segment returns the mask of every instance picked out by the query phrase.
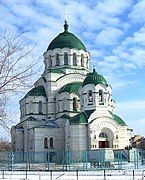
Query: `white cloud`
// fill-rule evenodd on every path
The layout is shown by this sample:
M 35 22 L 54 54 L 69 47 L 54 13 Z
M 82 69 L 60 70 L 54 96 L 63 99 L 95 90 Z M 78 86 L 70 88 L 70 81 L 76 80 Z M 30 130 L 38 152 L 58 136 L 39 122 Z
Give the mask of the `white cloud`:
M 117 44 L 120 37 L 121 35 L 122 37 L 123 33 L 121 30 L 115 28 L 109 27 L 103 30 L 97 35 L 96 40 L 97 44 L 100 45 L 106 46 L 110 45 L 114 45 Z
M 131 3 L 131 1 L 127 0 L 107 0 L 105 1 L 100 1 L 97 5 L 97 11 L 98 9 L 99 13 L 102 13 L 114 16 L 119 15 L 125 11 L 126 9 L 130 7 Z
M 144 14 L 145 6 L 145 0 L 139 0 L 141 1 L 137 1 L 137 3 L 133 6 L 132 10 L 133 9 L 129 15 L 129 17 L 132 21 L 132 23 L 144 23 L 145 21 L 145 12 Z
M 145 136 L 145 110 L 144 112 L 145 106 L 145 102 L 144 100 L 138 101 L 140 100 L 136 101 L 128 101 L 128 102 L 124 100 L 124 102 L 117 102 L 116 105 L 116 110 L 115 110 L 118 115 L 126 122 L 129 127 L 133 129 L 133 134 L 140 134 Z

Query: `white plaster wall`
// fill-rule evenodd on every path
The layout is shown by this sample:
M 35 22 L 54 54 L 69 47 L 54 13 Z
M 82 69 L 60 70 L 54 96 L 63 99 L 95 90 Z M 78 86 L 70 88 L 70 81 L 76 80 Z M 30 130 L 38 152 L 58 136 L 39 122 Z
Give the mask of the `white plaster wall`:
M 64 132 L 62 128 L 35 128 L 35 150 L 36 152 L 41 151 L 41 152 L 50 150 L 55 151 L 62 151 L 64 148 Z M 54 140 L 54 149 L 49 149 L 51 148 L 45 149 L 44 148 L 44 137 L 48 137 L 49 140 L 51 136 Z
M 88 150 L 88 130 L 86 125 L 71 125 L 71 149 L 75 151 L 79 151 Z

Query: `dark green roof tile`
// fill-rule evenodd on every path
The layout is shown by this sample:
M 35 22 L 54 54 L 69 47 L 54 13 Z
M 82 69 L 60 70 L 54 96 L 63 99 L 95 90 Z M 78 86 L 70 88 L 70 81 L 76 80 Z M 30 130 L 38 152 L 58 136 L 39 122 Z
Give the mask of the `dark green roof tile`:
M 54 73 L 65 74 L 65 72 L 59 69 L 52 69 L 47 72 L 49 73 Z
M 44 87 L 43 86 L 40 86 L 36 87 L 30 90 L 25 96 L 26 99 L 28 96 L 45 96 L 46 98 L 46 93 Z
M 126 123 L 118 116 L 114 114 L 110 111 L 109 111 L 111 115 L 112 115 L 114 119 L 118 124 L 122 126 L 126 126 Z
M 76 115 L 71 118 L 70 119 L 70 123 L 73 124 L 87 124 L 88 123 L 88 119 L 85 113 L 83 112 L 80 113 Z
M 68 115 L 64 114 L 62 115 L 58 118 L 70 119 L 70 117 Z
M 47 51 L 50 50 L 52 50 L 56 48 L 68 48 L 73 49 L 71 48 L 82 50 L 87 51 L 85 46 L 84 45 L 79 39 L 78 37 L 77 37 L 73 34 L 69 32 L 68 31 L 68 26 L 66 21 L 65 20 L 64 31 L 64 32 L 59 34 L 49 45 Z
M 78 92 L 79 89 L 82 84 L 82 82 L 72 82 L 74 83 L 67 84 L 60 89 L 59 93 L 68 92 L 70 94 L 74 92 Z
M 118 125 L 119 124 L 122 126 L 126 126 L 126 123 L 118 116 L 114 114 L 113 115 L 114 119 L 117 123 L 118 121 Z
M 84 81 L 82 86 L 84 86 L 88 84 L 95 84 L 93 85 L 102 84 L 107 85 L 107 82 L 104 77 L 96 72 L 94 68 L 93 72 L 88 74 Z
M 90 116 L 90 115 L 96 110 L 85 110 L 85 114 L 86 112 L 88 119 Z

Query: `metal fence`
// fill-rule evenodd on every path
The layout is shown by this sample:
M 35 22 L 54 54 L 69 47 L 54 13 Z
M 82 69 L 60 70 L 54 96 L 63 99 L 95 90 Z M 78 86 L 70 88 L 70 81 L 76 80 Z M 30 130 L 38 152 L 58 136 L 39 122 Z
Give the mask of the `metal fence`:
M 31 171 L 10 171 L 2 170 L 4 171 L 0 171 L 0 179 L 17 180 L 35 180 L 52 180 L 56 179 L 67 180 L 118 180 L 138 180 L 145 179 L 145 175 L 144 170 L 126 170 L 128 171 L 120 170 L 106 170 L 88 171 L 77 171 L 79 170 L 73 171 Z
M 55 151 L 47 152 L 0 152 L 0 170 L 33 170 L 52 171 L 50 170 L 56 171 L 54 170 L 61 171 L 75 171 L 73 170 L 85 171 L 98 170 L 111 169 L 115 170 L 115 169 L 119 170 L 126 169 L 136 169 L 145 168 L 144 163 L 145 151 L 135 150 L 109 150 L 97 149 L 99 150 L 89 151 L 63 151 L 59 152 Z

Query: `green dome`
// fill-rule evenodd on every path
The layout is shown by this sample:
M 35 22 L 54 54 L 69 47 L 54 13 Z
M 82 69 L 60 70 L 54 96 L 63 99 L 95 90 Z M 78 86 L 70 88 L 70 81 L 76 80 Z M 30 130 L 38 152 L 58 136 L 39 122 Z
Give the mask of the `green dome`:
M 46 97 L 46 93 L 44 87 L 43 86 L 40 86 L 36 87 L 30 90 L 25 96 L 26 99 L 28 96 L 42 96 Z
M 88 74 L 88 75 L 85 79 L 83 83 L 83 87 L 84 86 L 88 84 L 95 84 L 93 85 L 102 84 L 107 85 L 107 82 L 104 77 L 96 72 L 94 68 L 93 71 L 93 72 Z
M 49 45 L 47 51 L 50 50 L 52 50 L 56 48 L 62 48 L 60 49 L 67 47 L 71 49 L 73 48 L 81 50 L 87 51 L 83 43 L 73 34 L 69 32 L 68 31 L 68 25 L 66 21 L 65 20 L 64 28 L 64 32 L 59 34 Z
M 60 89 L 59 93 L 68 92 L 70 94 L 74 92 L 77 92 L 80 87 L 82 84 L 82 82 L 75 82 L 67 84 Z

